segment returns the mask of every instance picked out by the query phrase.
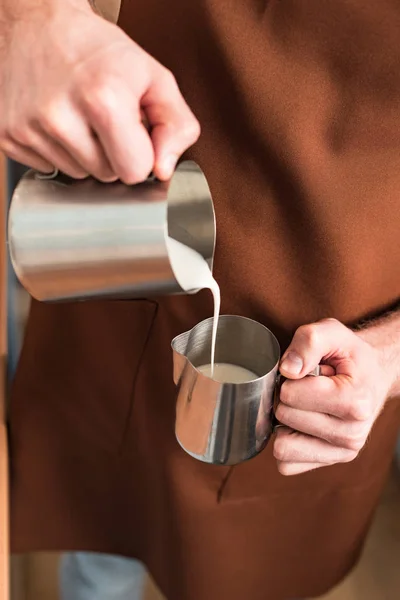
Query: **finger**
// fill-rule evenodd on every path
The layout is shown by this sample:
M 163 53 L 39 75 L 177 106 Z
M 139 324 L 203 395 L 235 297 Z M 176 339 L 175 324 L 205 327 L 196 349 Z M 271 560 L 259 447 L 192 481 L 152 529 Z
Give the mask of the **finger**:
M 373 407 L 368 394 L 363 388 L 355 387 L 351 379 L 341 376 L 328 377 L 320 376 L 318 377 L 305 377 L 300 380 L 285 380 L 280 389 L 280 400 L 284 405 L 302 410 L 322 413 L 348 421 L 369 421 L 373 415 Z
M 336 371 L 332 366 L 328 365 L 321 364 L 319 365 L 320 371 L 320 375 L 326 377 L 330 377 L 336 374 Z
M 280 423 L 298 432 L 324 440 L 337 447 L 358 451 L 364 446 L 369 432 L 369 423 L 347 422 L 331 416 L 320 413 L 301 410 L 292 408 L 280 402 L 275 413 Z
M 297 463 L 289 462 L 277 461 L 277 466 L 278 470 L 282 475 L 287 476 L 291 476 L 300 474 L 314 470 L 321 467 L 328 466 L 320 463 Z
M 83 106 L 90 125 L 97 135 L 113 171 L 121 181 L 127 184 L 134 184 L 145 180 L 153 169 L 154 161 L 154 155 L 152 142 L 146 129 L 141 120 L 140 108 L 131 90 L 120 85 L 118 91 L 104 85 L 95 87 L 88 91 L 83 101 Z
M 31 127 L 27 127 L 24 135 L 24 139 L 29 140 L 29 146 L 35 153 L 39 155 L 47 162 L 51 164 L 60 171 L 76 179 L 82 179 L 88 176 L 88 172 L 81 167 L 78 163 L 58 142 L 54 140 L 48 135 L 35 123 Z
M 63 104 L 52 107 L 51 114 L 47 113 L 46 118 L 42 119 L 37 123 L 37 127 L 41 129 L 43 134 L 45 134 L 60 144 L 66 151 L 82 168 L 84 172 L 88 173 L 100 181 L 114 181 L 118 178 L 113 171 L 109 162 L 98 139 L 91 130 L 84 118 L 79 112 L 72 107 L 70 103 Z
M 302 378 L 314 369 L 323 360 L 335 368 L 337 374 L 352 375 L 355 363 L 354 359 L 361 342 L 352 331 L 335 319 L 326 319 L 315 323 L 298 328 L 289 347 L 283 356 L 280 366 L 281 373 L 286 377 L 294 379 Z
M 319 377 L 305 377 L 300 380 L 292 380 L 286 379 L 281 386 L 279 396 L 282 403 L 288 406 L 306 411 L 320 412 L 339 417 L 345 416 L 341 414 L 343 402 L 341 402 L 341 391 L 336 380 L 331 377 L 317 376 Z
M 164 71 L 162 75 L 158 73 L 149 89 L 143 97 L 141 103 L 151 127 L 151 136 L 154 148 L 154 173 L 160 179 L 165 180 L 171 177 L 179 157 L 191 146 L 196 142 L 200 134 L 200 125 L 185 101 L 172 74 L 168 71 Z
M 43 173 L 51 173 L 55 170 L 53 165 L 38 154 L 29 148 L 17 143 L 10 139 L 2 141 L 1 150 L 10 158 L 20 163 Z
M 285 428 L 279 428 L 274 441 L 274 455 L 277 460 L 283 462 L 332 464 L 349 462 L 355 459 L 358 453 L 357 451 L 336 447 L 323 440 L 299 433 L 293 432 L 289 429 Z

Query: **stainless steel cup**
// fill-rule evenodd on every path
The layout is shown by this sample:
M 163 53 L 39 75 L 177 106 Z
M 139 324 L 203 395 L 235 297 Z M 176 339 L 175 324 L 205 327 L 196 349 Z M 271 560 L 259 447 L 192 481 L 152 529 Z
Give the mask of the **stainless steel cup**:
M 169 183 L 150 178 L 143 184 L 132 186 L 116 183 L 105 184 L 92 179 L 77 181 L 60 175 L 50 179 L 30 170 L 22 179 L 13 194 L 9 215 L 8 240 L 12 264 L 21 283 L 37 300 L 48 301 L 96 298 L 124 298 L 198 291 L 182 289 L 176 279 L 170 262 L 166 240 L 167 235 L 199 252 L 212 267 L 215 239 L 215 220 L 212 199 L 206 179 L 199 166 L 190 160 L 180 163 Z
M 247 383 L 235 384 L 218 382 L 198 371 L 197 367 L 210 363 L 213 318 L 202 321 L 191 330 L 176 337 L 172 342 L 174 369 L 174 381 L 178 388 L 175 431 L 177 440 L 184 450 L 193 457 L 204 462 L 222 465 L 233 465 L 247 460 L 258 454 L 266 445 L 277 423 L 273 413 L 274 400 L 279 384 L 278 366 L 280 359 L 280 347 L 277 339 L 269 329 L 255 321 L 241 316 L 221 315 L 218 324 L 215 362 L 241 366 L 257 374 L 258 378 Z M 319 375 L 318 368 L 309 375 Z

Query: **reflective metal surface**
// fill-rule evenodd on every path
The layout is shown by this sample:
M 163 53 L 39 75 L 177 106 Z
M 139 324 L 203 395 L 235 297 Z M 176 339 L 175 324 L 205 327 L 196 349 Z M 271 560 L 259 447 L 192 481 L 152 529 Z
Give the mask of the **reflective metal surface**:
M 178 442 L 191 456 L 208 463 L 224 465 L 233 465 L 252 458 L 264 448 L 272 432 L 272 409 L 281 348 L 272 332 L 258 322 L 239 316 L 222 315 L 219 320 L 216 349 L 216 362 L 241 366 L 259 375 L 259 379 L 242 384 L 218 383 L 200 372 L 195 368 L 210 363 L 211 347 L 212 318 L 201 322 L 195 328 L 176 337 L 172 342 L 174 362 L 174 380 L 178 388 L 175 431 Z
M 12 264 L 22 285 L 38 300 L 49 301 L 95 298 L 124 298 L 176 293 L 183 291 L 177 282 L 171 268 L 166 242 L 167 234 L 201 253 L 212 267 L 215 239 L 215 219 L 210 191 L 205 177 L 200 168 L 191 160 L 180 164 L 171 180 L 166 182 L 150 179 L 141 185 L 129 186 L 119 183 L 104 184 L 92 179 L 77 182 L 62 175 L 50 180 L 42 178 L 31 170 L 22 179 L 14 192 L 9 213 L 8 240 Z

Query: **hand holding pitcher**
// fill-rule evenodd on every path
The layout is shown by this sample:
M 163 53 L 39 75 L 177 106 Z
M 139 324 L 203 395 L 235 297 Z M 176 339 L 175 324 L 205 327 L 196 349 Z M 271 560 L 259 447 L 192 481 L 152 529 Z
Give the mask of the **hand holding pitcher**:
M 396 373 L 376 344 L 370 341 L 370 331 L 355 333 L 335 319 L 328 319 L 301 327 L 297 331 L 280 364 L 280 371 L 287 379 L 281 387 L 280 401 L 276 409 L 276 418 L 287 427 L 278 429 L 274 447 L 274 454 L 278 461 L 279 471 L 285 475 L 294 475 L 320 467 L 354 460 L 365 444 L 375 421 L 381 410 L 396 380 Z M 317 363 L 321 363 L 321 377 L 304 377 Z
M 51 172 L 56 169 L 76 179 L 81 179 L 91 175 L 103 182 L 120 180 L 129 185 L 144 181 L 152 170 L 160 180 L 169 180 L 180 155 L 196 141 L 200 132 L 199 123 L 186 103 L 171 72 L 146 52 L 117 27 L 95 14 L 86 0 L 43 0 L 39 6 L 37 2 L 6 2 L 0 9 L 0 20 L 8 26 L 0 51 L 0 80 L 7 83 L 0 92 L 0 150 L 11 158 L 43 172 Z M 150 134 L 142 122 L 143 111 L 151 128 Z

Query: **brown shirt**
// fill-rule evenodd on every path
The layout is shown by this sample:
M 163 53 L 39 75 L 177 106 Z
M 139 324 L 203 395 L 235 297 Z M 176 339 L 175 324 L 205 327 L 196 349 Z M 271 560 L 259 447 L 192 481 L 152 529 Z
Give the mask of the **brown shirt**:
M 12 488 L 12 541 L 14 550 L 51 549 L 97 550 L 137 556 L 147 564 L 170 600 L 259 600 L 317 596 L 344 576 L 357 558 L 390 464 L 400 421 L 399 401 L 388 403 L 358 460 L 290 478 L 279 476 L 270 446 L 253 461 L 229 469 L 197 463 L 180 449 L 174 437 L 175 398 L 170 347 L 171 338 L 211 314 L 211 297 L 204 291 L 194 297 L 155 298 L 147 300 L 50 306 L 34 303 L 13 394 L 11 410 Z M 127 33 L 174 72 L 186 98 L 203 125 L 202 137 L 190 154 L 206 172 L 213 194 L 217 220 L 216 276 L 222 290 L 222 312 L 249 316 L 271 327 L 285 346 L 298 325 L 329 316 L 349 324 L 383 311 L 400 298 L 400 4 L 393 0 L 268 1 L 258 0 L 124 0 L 120 20 Z

